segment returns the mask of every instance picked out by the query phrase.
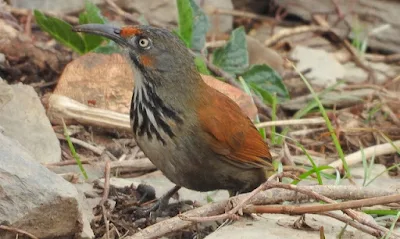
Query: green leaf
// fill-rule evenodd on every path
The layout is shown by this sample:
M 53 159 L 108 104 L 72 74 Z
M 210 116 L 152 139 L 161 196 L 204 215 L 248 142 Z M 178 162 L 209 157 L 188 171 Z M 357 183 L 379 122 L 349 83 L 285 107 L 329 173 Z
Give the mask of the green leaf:
M 59 42 L 64 45 L 68 47 L 81 54 L 85 54 L 85 44 L 83 40 L 80 35 L 76 33 L 71 30 L 72 26 L 65 22 L 59 19 L 50 16 L 46 16 L 41 12 L 35 9 L 34 12 L 35 20 L 42 30 L 46 32 Z
M 249 65 L 249 60 L 247 48 L 246 38 L 246 34 L 243 27 L 241 27 L 234 30 L 227 44 L 223 47 L 215 50 L 213 54 L 213 64 L 221 68 L 225 71 L 232 74 L 239 74 L 244 72 Z
M 193 28 L 191 44 L 190 45 L 191 49 L 197 53 L 200 53 L 204 47 L 206 42 L 206 33 L 207 33 L 210 26 L 209 20 L 207 16 L 202 10 L 195 2 L 194 0 L 189 0 L 193 13 Z
M 121 50 L 119 46 L 114 42 L 113 41 L 109 41 L 106 45 L 99 46 L 93 50 L 91 51 L 94 52 L 104 54 L 110 54 L 117 53 L 121 52 Z
M 256 91 L 262 96 L 265 102 L 272 103 L 271 99 L 273 98 L 271 93 L 276 93 L 278 97 L 285 99 L 289 98 L 289 94 L 281 78 L 278 73 L 268 66 L 264 64 L 262 65 L 253 65 L 249 70 L 245 72 L 242 76 L 247 83 Z
M 210 71 L 208 69 L 206 64 L 203 59 L 199 56 L 196 56 L 194 60 L 195 62 L 195 64 L 199 73 L 207 75 L 211 75 Z
M 79 17 L 79 24 L 84 24 L 93 23 L 102 24 L 106 23 L 106 19 L 102 16 L 100 9 L 94 4 L 87 0 L 85 2 L 85 11 L 80 14 Z M 85 43 L 85 48 L 86 52 L 88 52 L 100 46 L 103 41 L 107 39 L 104 38 L 96 35 L 91 34 L 87 34 L 83 33 L 82 37 Z
M 193 23 L 193 11 L 190 2 L 187 0 L 177 0 L 178 14 L 178 16 L 179 34 L 184 41 L 186 45 L 186 46 L 190 47 L 192 45 L 190 45 L 192 41 Z

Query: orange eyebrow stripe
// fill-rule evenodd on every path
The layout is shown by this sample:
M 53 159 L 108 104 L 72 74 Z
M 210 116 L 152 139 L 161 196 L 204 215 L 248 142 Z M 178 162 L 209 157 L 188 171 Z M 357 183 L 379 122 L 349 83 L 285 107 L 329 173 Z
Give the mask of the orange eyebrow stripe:
M 135 35 L 137 35 L 141 33 L 141 30 L 136 27 L 132 26 L 125 26 L 127 27 L 122 27 L 120 31 L 120 35 L 123 37 L 129 37 Z
M 145 66 L 146 67 L 153 67 L 154 63 L 153 58 L 149 56 L 145 55 L 141 55 L 140 58 L 141 64 Z

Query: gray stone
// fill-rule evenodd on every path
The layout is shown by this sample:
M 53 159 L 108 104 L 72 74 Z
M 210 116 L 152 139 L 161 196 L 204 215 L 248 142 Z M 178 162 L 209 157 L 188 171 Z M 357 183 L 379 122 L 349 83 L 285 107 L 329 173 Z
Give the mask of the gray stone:
M 5 130 L 5 135 L 18 141 L 27 149 L 28 149 L 37 161 L 43 163 L 59 162 L 61 158 L 61 152 L 59 140 L 57 138 L 47 117 L 44 109 L 37 94 L 31 86 L 20 84 L 8 86 L 5 82 L 0 81 L 0 124 Z
M 81 206 L 82 220 L 83 224 L 82 231 L 80 235 L 80 239 L 90 239 L 95 237 L 93 230 L 91 228 L 90 223 L 94 217 L 93 212 L 93 208 L 97 205 L 98 205 L 101 199 L 101 197 L 95 198 L 96 199 L 89 198 L 85 198 L 85 192 L 92 192 L 93 190 L 93 185 L 88 183 L 79 183 L 74 185 L 78 192 L 81 198 L 81 202 L 82 208 Z M 95 202 L 95 204 L 92 203 Z
M 311 69 L 311 72 L 307 74 L 306 78 L 310 81 L 310 83 L 316 86 L 326 87 L 336 84 L 337 80 L 342 79 L 345 75 L 345 69 L 332 55 L 325 51 L 301 46 L 296 46 L 291 53 L 291 58 L 298 61 L 296 65 L 299 71 L 303 71 L 307 69 Z
M 260 216 L 254 216 L 255 219 L 242 218 L 234 223 L 221 228 L 207 236 L 205 239 L 217 239 L 221 238 L 238 239 L 260 239 L 264 238 L 273 239 L 279 239 L 283 238 L 288 239 L 299 239 L 320 238 L 319 230 L 322 226 L 324 229 L 325 238 L 330 239 L 336 239 L 339 232 L 346 226 L 345 224 L 334 219 L 318 215 L 311 215 L 307 214 L 305 218 L 306 229 L 297 229 L 293 228 L 295 221 L 299 219 L 300 216 L 293 216 L 281 214 L 263 214 Z M 375 237 L 357 230 L 349 226 L 347 226 L 341 238 L 346 239 L 371 239 Z
M 79 199 L 79 195 L 75 187 L 66 181 L 61 177 L 53 173 L 35 161 L 27 150 L 20 143 L 0 134 L 0 153 L 1 157 L 0 164 L 0 222 L 5 223 L 13 227 L 21 229 L 31 233 L 39 238 L 46 238 L 71 237 L 80 232 L 82 227 L 82 222 Z M 15 235 L 3 234 L 6 232 L 0 232 L 0 238 L 15 238 Z
M 61 0 L 10 0 L 10 4 L 15 7 L 19 8 L 36 9 L 44 11 L 58 12 L 65 13 L 75 12 L 79 11 L 83 9 L 85 5 L 85 1 L 81 0 L 67 0 L 69 1 Z M 104 3 L 104 0 L 91 0 L 94 4 Z

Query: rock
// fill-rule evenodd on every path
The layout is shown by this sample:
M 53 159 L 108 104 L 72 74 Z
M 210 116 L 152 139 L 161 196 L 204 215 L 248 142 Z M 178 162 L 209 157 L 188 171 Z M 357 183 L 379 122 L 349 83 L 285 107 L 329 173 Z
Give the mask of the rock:
M 247 239 L 258 239 L 262 238 L 275 239 L 285 238 L 286 239 L 297 239 L 320 238 L 320 233 L 319 228 L 324 227 L 324 238 L 331 239 L 337 238 L 338 232 L 344 230 L 343 234 L 341 238 L 346 239 L 371 239 L 375 237 L 348 226 L 348 227 L 343 223 L 334 219 L 319 215 L 314 215 L 308 214 L 305 216 L 304 229 L 295 229 L 293 226 L 300 216 L 293 216 L 282 214 L 263 214 L 260 216 L 253 216 L 254 219 L 250 219 L 242 217 L 237 221 L 232 224 L 225 226 L 205 237 L 205 239 L 217 239 L 221 238 L 238 239 L 246 238 Z
M 54 91 L 54 94 L 64 95 L 83 104 L 120 113 L 128 114 L 133 90 L 133 75 L 131 67 L 121 55 L 117 54 L 108 55 L 102 54 L 89 53 L 76 59 L 67 65 L 64 70 Z M 235 101 L 250 118 L 254 118 L 257 110 L 250 97 L 242 91 L 210 76 L 203 76 L 205 82 L 228 96 Z
M 85 5 L 85 1 L 79 0 L 71 0 L 67 1 L 63 0 L 10 0 L 10 3 L 13 7 L 31 9 L 36 9 L 44 11 L 58 12 L 63 13 L 68 13 L 75 12 L 79 11 L 83 9 Z M 96 4 L 104 3 L 104 0 L 92 0 L 90 1 Z
M 74 184 L 74 185 L 78 192 L 81 198 L 82 205 L 81 209 L 83 225 L 81 234 L 80 235 L 80 239 L 90 239 L 95 237 L 92 229 L 90 223 L 94 217 L 93 212 L 93 208 L 97 205 L 98 205 L 101 199 L 101 197 L 100 196 L 94 199 L 85 197 L 85 193 L 88 192 L 92 193 L 92 195 L 96 195 L 93 191 L 93 185 L 88 183 L 77 183 L 79 184 Z
M 74 186 L 67 182 L 59 176 L 53 173 L 35 161 L 28 151 L 19 143 L 0 134 L 0 153 L 1 157 L 0 164 L 0 223 L 5 223 L 13 227 L 24 230 L 40 238 L 51 238 L 72 237 L 81 231 L 82 226 L 81 207 L 78 193 Z M 15 238 L 15 235 L 10 235 L 0 231 L 0 238 Z
M 132 184 L 136 187 L 140 184 L 146 184 L 150 185 L 154 188 L 156 192 L 156 196 L 159 197 L 165 194 L 165 193 L 176 185 L 167 179 L 160 171 L 156 171 L 156 172 L 138 177 L 129 179 L 115 178 L 110 178 L 110 185 L 114 186 L 119 188 L 132 185 Z M 222 190 L 207 192 L 201 192 L 190 190 L 185 188 L 181 188 L 178 192 L 179 196 L 179 200 L 190 200 L 198 202 L 202 204 L 208 203 L 207 198 L 210 198 L 214 201 L 220 201 L 229 198 L 228 192 L 226 190 Z M 99 181 L 104 182 L 104 178 Z
M 265 64 L 269 66 L 279 73 L 282 74 L 284 70 L 284 61 L 282 57 L 274 50 L 270 48 L 264 47 L 264 45 L 256 39 L 250 36 L 246 36 L 247 46 L 249 57 L 249 63 L 250 65 L 257 64 Z
M 296 46 L 291 53 L 291 58 L 298 61 L 296 65 L 299 71 L 303 71 L 307 69 L 311 69 L 311 72 L 306 75 L 306 78 L 314 85 L 323 87 L 327 87 L 335 84 L 337 80 L 342 79 L 345 75 L 345 70 L 343 66 L 330 54 L 325 51 L 301 46 Z
M 61 151 L 60 144 L 45 113 L 43 106 L 40 101 L 38 96 L 31 86 L 20 84 L 8 86 L 4 81 L 0 81 L 0 111 L 0 124 L 5 130 L 4 134 L 9 137 L 18 141 L 30 152 L 36 161 L 43 163 L 59 162 L 61 159 Z M 4 93 L 3 88 L 7 92 L 7 96 L 2 99 Z
M 132 69 L 121 55 L 117 54 L 108 55 L 102 54 L 89 53 L 74 60 L 65 67 L 63 72 L 53 93 L 66 96 L 83 104 L 99 108 L 127 114 L 129 113 L 130 105 L 133 89 L 133 76 Z

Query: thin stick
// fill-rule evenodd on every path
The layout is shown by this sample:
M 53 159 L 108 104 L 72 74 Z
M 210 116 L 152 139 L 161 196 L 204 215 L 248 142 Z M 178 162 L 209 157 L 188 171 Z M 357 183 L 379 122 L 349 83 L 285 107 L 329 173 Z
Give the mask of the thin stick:
M 321 124 L 325 124 L 325 120 L 321 117 L 317 117 L 319 118 L 298 119 L 286 120 L 272 121 L 268 122 L 264 122 L 256 124 L 254 125 L 258 128 L 264 128 L 274 126 L 279 126 L 298 125 L 306 125 Z
M 358 208 L 377 205 L 382 205 L 396 202 L 400 202 L 400 194 L 371 198 L 356 200 L 354 200 L 332 204 L 325 204 L 303 205 L 298 206 L 294 205 L 250 205 L 245 207 L 243 211 L 249 213 L 281 213 L 293 215 L 294 214 L 315 213 L 319 213 L 329 211 L 340 210 L 354 208 Z
M 395 192 L 384 188 L 378 189 L 364 188 L 360 188 L 352 186 L 341 186 L 325 185 L 321 186 L 300 186 L 309 189 L 337 200 L 344 199 L 360 199 L 394 194 Z M 158 238 L 173 232 L 181 230 L 195 224 L 191 221 L 182 221 L 179 216 L 178 216 L 159 222 L 153 225 L 149 226 L 133 235 L 126 238 L 127 239 Z M 309 196 L 286 190 L 274 188 L 260 193 L 253 198 L 250 203 L 255 204 L 273 204 L 280 203 L 283 201 L 298 201 L 309 200 Z M 223 201 L 207 204 L 201 207 L 189 211 L 182 214 L 187 217 L 201 217 L 214 215 L 224 213 L 228 200 L 223 200 Z M 237 200 L 242 201 L 250 194 L 242 194 L 230 199 L 231 200 Z
M 380 232 L 377 230 L 373 229 L 358 222 L 345 215 L 340 215 L 337 213 L 329 212 L 325 212 L 320 214 L 323 215 L 334 218 L 347 224 L 359 230 L 369 234 L 376 237 L 380 237 Z
M 363 149 L 363 152 L 360 150 L 346 156 L 345 159 L 348 164 L 348 165 L 352 165 L 356 164 L 362 160 L 363 156 L 363 154 L 365 158 L 369 158 L 373 156 L 377 157 L 382 155 L 391 154 L 397 152 L 396 148 L 393 147 L 394 144 L 396 147 L 400 147 L 400 140 L 396 140 L 398 141 L 393 141 L 393 146 L 391 143 L 387 143 L 373 146 L 366 148 Z M 343 165 L 341 160 L 337 160 L 329 164 L 329 166 L 342 170 Z M 326 172 L 329 173 L 334 171 L 327 170 Z
M 273 45 L 275 44 L 282 39 L 293 35 L 300 34 L 307 32 L 325 32 L 329 31 L 329 28 L 321 26 L 312 25 L 308 25 L 306 26 L 302 26 L 286 29 L 281 30 L 275 34 L 264 41 L 264 45 L 268 47 Z
M 104 149 L 99 148 L 81 140 L 71 137 L 70 138 L 72 143 L 76 144 L 82 147 L 92 151 L 98 155 L 102 155 L 104 151 Z M 66 139 L 63 135 L 59 134 L 56 133 L 57 138 L 61 140 L 66 140 Z
M 181 215 L 181 219 L 197 222 L 202 222 L 220 220 L 230 219 L 234 218 L 234 214 L 243 208 L 243 206 L 247 204 L 250 199 L 263 190 L 267 190 L 273 188 L 279 188 L 291 190 L 305 194 L 311 196 L 312 198 L 333 204 L 337 204 L 337 202 L 327 197 L 317 193 L 311 190 L 306 189 L 303 187 L 298 187 L 295 185 L 279 183 L 275 182 L 268 181 L 263 184 L 254 190 L 242 201 L 236 206 L 228 212 L 220 215 L 215 216 L 201 217 L 186 217 Z M 379 231 L 383 234 L 388 232 L 389 230 L 383 227 L 376 224 L 376 223 L 366 219 L 364 215 L 355 211 L 351 209 L 343 209 L 343 211 L 353 219 L 363 224 L 375 229 Z
M 99 203 L 102 209 L 103 219 L 105 224 L 106 232 L 106 238 L 108 239 L 110 238 L 109 221 L 108 223 L 107 212 L 105 207 L 105 203 L 107 200 L 109 195 L 110 183 L 110 163 L 108 160 L 105 165 L 105 171 L 104 176 L 105 174 L 104 186 L 103 195 L 101 200 Z
M 39 238 L 30 233 L 20 229 L 7 226 L 4 225 L 0 225 L 0 229 L 3 230 L 13 232 L 17 234 L 16 238 L 18 238 L 18 234 L 22 234 L 27 236 L 31 238 L 32 239 L 39 239 Z

